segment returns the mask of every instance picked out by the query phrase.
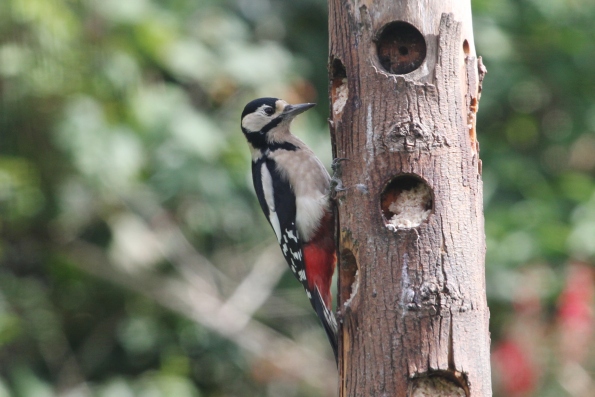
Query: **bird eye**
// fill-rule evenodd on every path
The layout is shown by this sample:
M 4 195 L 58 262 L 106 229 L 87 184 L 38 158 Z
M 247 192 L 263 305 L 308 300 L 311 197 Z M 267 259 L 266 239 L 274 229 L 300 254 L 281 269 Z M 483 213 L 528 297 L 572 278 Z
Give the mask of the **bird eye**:
M 266 107 L 264 110 L 265 113 L 270 116 L 270 115 L 274 114 L 275 111 L 274 110 L 272 107 Z

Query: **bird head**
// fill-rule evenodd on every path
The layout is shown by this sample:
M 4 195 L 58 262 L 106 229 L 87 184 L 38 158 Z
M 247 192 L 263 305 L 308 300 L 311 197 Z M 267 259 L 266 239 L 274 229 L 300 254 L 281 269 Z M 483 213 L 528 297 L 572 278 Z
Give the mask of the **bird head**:
M 276 98 L 265 97 L 253 100 L 246 105 L 242 113 L 241 126 L 244 133 L 249 142 L 255 147 L 264 145 L 285 133 L 289 133 L 289 125 L 294 117 L 315 106 L 315 103 L 308 103 L 292 105 L 283 100 Z

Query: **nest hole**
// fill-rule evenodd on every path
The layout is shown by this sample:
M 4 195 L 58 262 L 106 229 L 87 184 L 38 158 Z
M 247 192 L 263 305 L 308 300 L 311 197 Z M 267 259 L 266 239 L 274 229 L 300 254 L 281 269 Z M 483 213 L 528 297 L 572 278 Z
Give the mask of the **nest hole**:
M 381 195 L 381 207 L 386 227 L 391 230 L 415 228 L 427 220 L 430 214 L 433 210 L 433 194 L 432 190 L 428 184 L 418 176 L 411 174 L 403 174 L 392 179 L 385 187 Z
M 334 58 L 330 65 L 331 77 L 331 99 L 333 116 L 340 116 L 347 102 L 349 91 L 348 93 L 347 75 L 345 67 L 341 60 Z
M 340 298 L 340 302 L 344 305 L 349 305 L 357 292 L 358 286 L 358 266 L 357 261 L 352 251 L 348 249 L 341 250 L 341 259 L 339 272 Z
M 400 21 L 396 21 L 385 25 L 380 31 L 375 41 L 378 58 L 381 65 L 388 72 L 394 74 L 407 74 L 419 68 L 422 64 L 426 57 L 426 43 L 424 37 L 418 29 L 409 23 Z
M 411 379 L 407 395 L 409 397 L 423 397 L 427 396 L 444 397 L 468 397 L 469 393 L 464 376 L 460 374 L 454 374 L 447 371 L 436 371 L 428 374 L 419 375 L 412 379 Z

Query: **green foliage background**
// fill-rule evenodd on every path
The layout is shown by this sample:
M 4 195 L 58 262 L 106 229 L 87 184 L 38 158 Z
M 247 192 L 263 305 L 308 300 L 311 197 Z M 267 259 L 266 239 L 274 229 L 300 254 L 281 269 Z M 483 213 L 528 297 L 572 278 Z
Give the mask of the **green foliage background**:
M 331 158 L 328 135 L 326 2 L 320 0 L 2 0 L 0 12 L 0 396 L 333 396 L 336 383 L 330 349 L 298 286 L 287 273 L 272 234 L 256 204 L 249 175 L 249 154 L 239 128 L 239 115 L 245 103 L 258 96 L 279 96 L 291 102 L 316 101 L 320 106 L 296 123 L 294 131 L 309 143 L 327 165 Z M 595 4 L 590 0 L 473 0 L 476 47 L 488 69 L 480 105 L 478 129 L 484 172 L 488 294 L 491 310 L 495 394 L 505 396 L 587 396 L 595 383 L 595 356 L 593 338 L 593 265 L 595 242 Z M 249 287 L 232 301 L 247 314 L 246 327 L 226 332 L 221 304 L 238 292 L 239 284 Z M 576 327 L 565 328 L 562 307 L 569 292 L 579 291 Z M 506 364 L 512 347 L 522 367 L 520 381 L 512 385 Z M 279 367 L 279 362 L 294 364 L 304 372 Z M 581 269 L 578 285 L 570 269 Z M 245 303 L 261 300 L 257 308 Z M 267 346 L 277 355 L 266 356 Z

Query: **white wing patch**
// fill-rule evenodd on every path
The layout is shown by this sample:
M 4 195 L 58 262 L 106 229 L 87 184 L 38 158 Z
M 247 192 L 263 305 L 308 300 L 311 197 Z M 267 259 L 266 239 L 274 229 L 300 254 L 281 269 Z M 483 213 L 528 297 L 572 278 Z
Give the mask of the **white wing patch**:
M 277 237 L 279 243 L 281 243 L 281 229 L 279 219 L 276 212 L 275 208 L 273 191 L 273 184 L 272 177 L 265 163 L 263 163 L 261 167 L 261 177 L 264 196 L 266 202 L 269 210 L 269 220 Z
M 304 270 L 300 270 L 298 273 L 299 279 L 299 281 L 306 281 L 306 275 Z
M 293 230 L 286 229 L 286 236 L 291 239 L 293 239 L 296 243 L 298 240 L 298 239 L 296 235 L 294 235 Z

